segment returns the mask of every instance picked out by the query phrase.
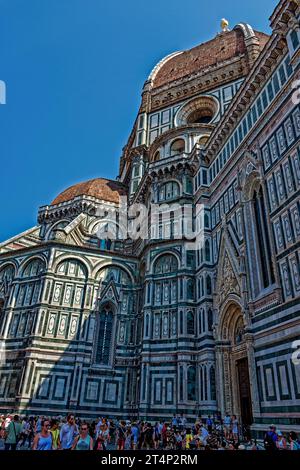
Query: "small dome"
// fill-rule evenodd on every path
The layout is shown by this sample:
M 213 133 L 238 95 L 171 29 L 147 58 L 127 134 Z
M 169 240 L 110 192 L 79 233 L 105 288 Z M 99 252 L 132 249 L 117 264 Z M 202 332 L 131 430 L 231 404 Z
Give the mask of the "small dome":
M 79 183 L 72 186 L 68 188 L 62 192 L 52 201 L 51 205 L 55 205 L 63 203 L 71 200 L 79 196 L 89 196 L 94 197 L 98 199 L 103 200 L 108 202 L 119 203 L 120 196 L 126 196 L 127 194 L 126 187 L 122 183 L 115 181 L 101 178 L 97 178 L 88 181 Z

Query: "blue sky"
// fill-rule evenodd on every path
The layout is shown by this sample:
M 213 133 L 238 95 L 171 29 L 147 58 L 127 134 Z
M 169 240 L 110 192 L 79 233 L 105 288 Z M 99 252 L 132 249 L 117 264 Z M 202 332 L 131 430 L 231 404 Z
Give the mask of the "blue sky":
M 7 88 L 7 105 L 0 105 L 0 145 L 1 167 L 0 202 L 0 242 L 35 225 L 38 207 L 50 203 L 59 192 L 74 183 L 98 176 L 113 178 L 117 176 L 120 155 L 129 135 L 139 106 L 141 89 L 153 66 L 163 57 L 173 51 L 190 48 L 213 37 L 220 29 L 220 18 L 228 18 L 231 27 L 242 21 L 250 23 L 255 29 L 270 32 L 268 19 L 277 4 L 276 0 L 253 0 L 246 2 L 227 0 L 202 1 L 198 0 L 119 0 L 115 1 L 91 0 L 0 0 L 0 79 L 5 81 Z

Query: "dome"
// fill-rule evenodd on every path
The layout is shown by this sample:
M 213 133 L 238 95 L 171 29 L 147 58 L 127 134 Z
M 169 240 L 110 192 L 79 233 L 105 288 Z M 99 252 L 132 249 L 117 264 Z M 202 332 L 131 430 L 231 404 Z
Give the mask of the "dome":
M 109 202 L 115 203 L 119 203 L 120 196 L 126 196 L 127 194 L 126 187 L 122 183 L 115 181 L 101 178 L 97 178 L 88 181 L 79 183 L 72 186 L 68 188 L 62 192 L 52 201 L 51 205 L 55 205 L 63 203 L 71 200 L 79 196 L 90 196 L 102 200 Z
M 247 50 L 245 40 L 252 38 L 258 39 L 259 47 L 261 51 L 269 38 L 268 35 L 254 30 L 248 25 L 241 23 L 234 30 L 219 34 L 215 38 L 183 52 L 177 52 L 168 56 L 157 65 L 152 72 L 149 78 L 151 80 L 153 88 L 157 88 L 195 73 L 202 72 L 200 71 L 243 55 Z

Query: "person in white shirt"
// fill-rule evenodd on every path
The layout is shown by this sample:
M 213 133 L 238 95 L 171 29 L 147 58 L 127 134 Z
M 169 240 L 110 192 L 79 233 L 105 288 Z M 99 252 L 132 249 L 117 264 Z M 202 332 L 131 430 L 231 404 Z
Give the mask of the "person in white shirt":
M 11 421 L 12 420 L 11 415 L 8 415 L 5 420 L 5 429 L 7 429 Z

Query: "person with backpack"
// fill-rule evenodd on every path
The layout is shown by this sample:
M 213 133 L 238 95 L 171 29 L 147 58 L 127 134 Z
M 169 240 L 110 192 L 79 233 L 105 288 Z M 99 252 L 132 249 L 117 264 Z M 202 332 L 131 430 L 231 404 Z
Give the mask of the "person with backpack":
M 298 440 L 297 435 L 294 431 L 291 431 L 289 434 L 290 449 L 291 451 L 298 450 L 299 452 L 300 448 L 300 444 Z
M 19 420 L 19 416 L 15 415 L 12 421 L 11 421 L 6 429 L 5 448 L 5 450 L 16 450 L 17 444 L 20 438 L 20 434 L 22 430 L 22 425 Z
M 33 442 L 32 450 L 44 451 L 48 451 L 53 450 L 53 439 L 52 435 L 50 431 L 50 424 L 49 420 L 45 419 L 41 420 L 41 431 L 38 433 L 36 435 Z
M 146 423 L 146 425 L 144 431 L 145 431 L 144 444 L 146 449 L 150 449 L 154 448 L 154 444 L 153 439 L 154 433 L 153 428 L 151 425 L 151 423 Z
M 267 431 L 264 437 L 264 442 L 265 450 L 272 451 L 278 450 L 277 449 L 277 443 L 278 437 L 276 431 L 276 427 L 273 425 L 271 425 L 268 432 Z

